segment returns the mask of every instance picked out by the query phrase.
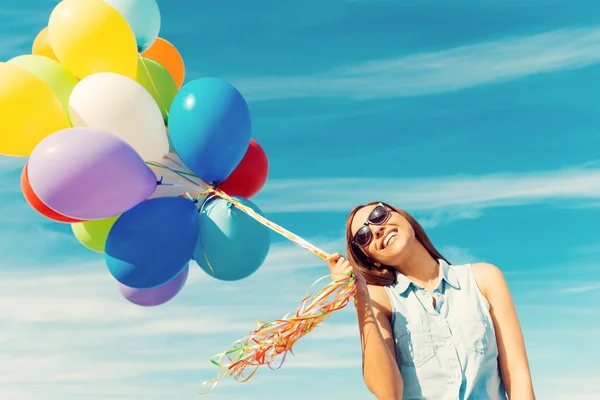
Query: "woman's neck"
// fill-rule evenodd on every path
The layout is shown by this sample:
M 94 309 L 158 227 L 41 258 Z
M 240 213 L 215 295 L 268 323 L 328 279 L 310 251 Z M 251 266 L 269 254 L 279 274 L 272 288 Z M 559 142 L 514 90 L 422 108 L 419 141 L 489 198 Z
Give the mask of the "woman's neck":
M 421 243 L 415 240 L 415 242 L 411 249 L 410 253 L 405 255 L 395 268 L 404 275 L 416 283 L 426 287 L 433 283 L 437 283 L 440 265 L 438 260 L 433 258 Z

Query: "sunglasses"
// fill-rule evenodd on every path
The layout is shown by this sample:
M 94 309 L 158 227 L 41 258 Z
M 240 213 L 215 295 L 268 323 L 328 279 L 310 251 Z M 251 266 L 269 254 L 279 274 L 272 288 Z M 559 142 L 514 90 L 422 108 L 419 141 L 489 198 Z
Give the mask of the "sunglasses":
M 372 211 L 366 220 L 361 227 L 356 233 L 353 238 L 353 243 L 359 247 L 363 248 L 368 246 L 373 239 L 373 235 L 369 225 L 382 225 L 389 219 L 390 215 L 390 211 L 380 202 Z

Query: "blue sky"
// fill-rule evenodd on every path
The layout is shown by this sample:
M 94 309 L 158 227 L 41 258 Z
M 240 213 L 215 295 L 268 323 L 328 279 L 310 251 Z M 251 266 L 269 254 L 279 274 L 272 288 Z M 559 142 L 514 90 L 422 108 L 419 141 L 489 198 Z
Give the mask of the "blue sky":
M 385 200 L 410 211 L 423 223 L 435 244 L 454 263 L 485 261 L 499 265 L 508 279 L 524 329 L 538 398 L 586 400 L 600 398 L 600 307 L 600 185 L 598 95 L 600 76 L 600 21 L 597 0 L 493 0 L 417 1 L 371 0 L 240 1 L 161 0 L 162 35 L 179 48 L 187 65 L 187 80 L 203 76 L 217 76 L 235 84 L 249 101 L 253 117 L 254 135 L 270 157 L 270 175 L 266 187 L 254 200 L 272 219 L 329 251 L 342 251 L 345 216 L 352 206 L 369 200 Z M 177 298 L 160 308 L 146 309 L 128 304 L 118 293 L 101 257 L 86 250 L 71 235 L 69 226 L 47 222 L 28 207 L 20 194 L 19 176 L 24 160 L 1 158 L 0 167 L 0 391 L 6 399 L 197 399 L 196 386 L 216 373 L 207 360 L 253 328 L 256 319 L 272 320 L 294 310 L 311 283 L 328 271 L 317 258 L 275 236 L 267 263 L 254 276 L 234 284 L 215 281 L 195 266 L 187 285 Z M 208 399 L 364 399 L 370 396 L 361 380 L 359 339 L 352 307 L 346 308 L 297 345 L 296 352 L 279 371 L 262 370 L 245 385 L 224 380 Z M 29 0 L 23 3 L 0 0 L 0 61 L 28 52 L 36 34 L 44 27 L 56 0 Z

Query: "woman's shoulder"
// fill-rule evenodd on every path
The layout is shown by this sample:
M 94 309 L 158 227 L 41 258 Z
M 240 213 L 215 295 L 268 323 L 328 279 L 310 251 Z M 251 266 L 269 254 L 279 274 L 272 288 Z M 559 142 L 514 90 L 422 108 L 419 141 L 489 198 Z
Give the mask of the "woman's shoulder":
M 478 262 L 470 264 L 473 276 L 479 288 L 482 292 L 487 298 L 487 294 L 494 284 L 504 281 L 504 277 L 502 271 L 495 265 L 490 263 L 484 262 Z
M 478 276 L 483 279 L 495 278 L 502 274 L 501 270 L 495 265 L 490 263 L 484 262 L 478 262 L 470 264 L 473 273 L 476 277 Z
M 384 286 L 370 285 L 367 286 L 372 305 L 373 307 L 385 312 L 387 314 L 391 315 L 392 311 L 391 301 L 388 295 Z

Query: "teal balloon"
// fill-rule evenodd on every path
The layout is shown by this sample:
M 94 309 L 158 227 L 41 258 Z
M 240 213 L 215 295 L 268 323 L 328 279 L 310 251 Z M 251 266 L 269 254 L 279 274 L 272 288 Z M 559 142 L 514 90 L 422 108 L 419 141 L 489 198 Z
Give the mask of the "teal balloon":
M 153 44 L 159 35 L 161 24 L 161 19 L 160 10 L 156 0 L 103 0 L 117 10 L 127 21 L 135 35 L 139 53 L 143 52 Z
M 215 199 L 205 205 L 199 214 L 199 232 L 198 241 L 194 255 L 194 259 L 205 272 L 214 278 L 225 281 L 235 281 L 243 279 L 255 273 L 264 262 L 269 251 L 271 234 L 270 230 L 225 200 Z M 259 214 L 263 215 L 259 207 L 245 198 L 234 198 L 244 205 L 251 208 Z

